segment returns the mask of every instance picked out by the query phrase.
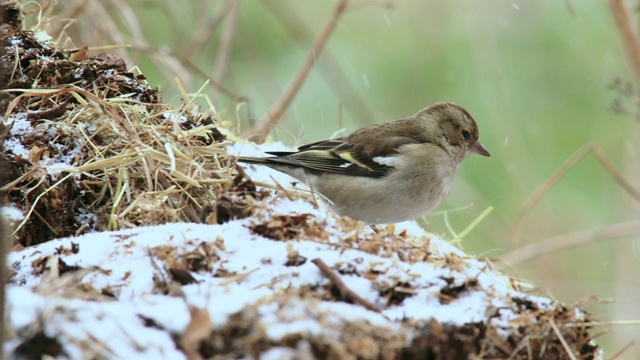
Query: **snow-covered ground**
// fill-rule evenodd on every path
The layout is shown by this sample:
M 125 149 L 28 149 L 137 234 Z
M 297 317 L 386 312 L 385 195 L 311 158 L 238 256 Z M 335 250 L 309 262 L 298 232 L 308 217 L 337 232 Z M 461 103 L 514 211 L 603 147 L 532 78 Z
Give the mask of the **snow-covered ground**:
M 11 333 L 3 349 L 9 358 L 36 345 L 34 338 L 52 339 L 62 348 L 56 354 L 73 359 L 102 358 L 125 359 L 199 359 L 198 341 L 209 339 L 217 352 L 232 357 L 259 356 L 264 359 L 306 358 L 314 355 L 307 339 L 315 338 L 349 352 L 368 353 L 373 357 L 396 351 L 385 347 L 384 343 L 369 342 L 345 333 L 357 329 L 407 348 L 431 322 L 454 326 L 479 323 L 505 338 L 525 322 L 535 321 L 530 314 L 552 311 L 557 304 L 550 299 L 523 294 L 513 289 L 511 279 L 441 239 L 427 233 L 414 222 L 407 222 L 380 229 L 378 233 L 361 223 L 338 217 L 324 204 L 294 193 L 281 192 L 255 204 L 254 216 L 217 225 L 180 223 L 90 234 L 51 241 L 10 254 L 8 263 L 13 274 L 7 289 L 7 310 Z M 346 287 L 379 309 L 366 308 L 352 299 L 343 299 L 333 295 L 328 277 L 313 262 L 319 258 L 339 275 Z M 232 339 L 225 339 L 225 333 L 240 327 L 271 346 L 233 350 Z M 246 167 L 247 174 L 255 181 L 291 187 L 291 180 L 287 176 L 263 167 Z M 249 144 L 235 144 L 228 149 L 230 154 L 261 155 L 263 150 L 284 150 L 279 144 L 259 149 Z M 17 223 L 24 215 L 15 208 L 4 208 L 2 214 Z M 218 331 L 218 344 L 208 334 Z M 574 319 L 579 320 L 583 315 L 578 310 Z
M 396 234 L 402 234 L 401 243 L 422 244 L 430 253 L 430 261 L 403 261 L 396 255 L 376 254 L 356 248 L 362 243 L 347 241 L 355 237 L 376 236 L 366 227 L 359 228 L 363 234 L 344 233 L 333 214 L 325 207 L 315 207 L 307 201 L 279 197 L 270 199 L 257 216 L 220 225 L 174 224 L 84 235 L 79 237 L 56 240 L 10 254 L 9 263 L 15 272 L 8 289 L 8 311 L 10 323 L 17 337 L 5 344 L 5 352 L 10 352 L 34 331 L 41 328 L 48 337 L 57 339 L 71 358 L 88 358 L 98 354 L 111 358 L 183 359 L 186 355 L 177 348 L 172 336 L 182 335 L 190 321 L 189 306 L 207 310 L 213 327 L 225 325 L 231 315 L 257 303 L 255 322 L 265 329 L 267 337 L 275 342 L 293 334 L 321 334 L 339 339 L 335 328 L 352 321 L 365 321 L 376 327 L 386 328 L 410 340 L 415 334 L 401 324 L 407 320 L 431 320 L 458 325 L 476 322 L 488 322 L 508 334 L 511 320 L 518 317 L 512 298 L 527 298 L 543 310 L 553 306 L 552 300 L 523 295 L 511 289 L 508 278 L 487 268 L 486 264 L 470 258 L 444 241 L 433 237 L 411 222 L 396 226 Z M 379 314 L 356 304 L 295 297 L 283 303 L 278 295 L 306 287 L 321 288 L 330 282 L 310 260 L 318 257 L 340 273 L 347 287 L 384 310 Z M 309 214 L 307 219 L 326 231 L 322 238 L 282 241 L 266 238 L 252 232 L 254 225 L 283 214 L 290 215 Z M 185 258 L 195 258 L 202 255 L 203 270 L 190 272 L 197 282 L 180 287 L 178 294 L 163 290 L 159 284 L 170 282 L 169 268 L 182 266 Z M 400 303 L 389 306 L 381 294 L 394 288 L 402 283 L 411 294 Z M 448 301 L 442 301 L 442 289 L 459 287 L 471 282 L 478 284 Z M 54 273 L 60 263 L 81 268 L 61 275 Z M 455 268 L 444 266 L 446 259 L 453 257 L 462 259 Z M 292 251 L 307 261 L 290 265 Z M 499 315 L 487 320 L 491 308 L 501 308 Z M 289 354 L 290 350 L 274 353 L 278 357 Z

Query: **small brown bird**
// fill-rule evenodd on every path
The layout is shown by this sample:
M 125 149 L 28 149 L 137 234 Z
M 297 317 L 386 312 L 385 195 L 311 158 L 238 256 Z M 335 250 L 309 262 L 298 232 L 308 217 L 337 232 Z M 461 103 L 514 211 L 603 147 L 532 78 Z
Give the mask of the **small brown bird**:
M 451 102 L 439 102 L 403 119 L 364 127 L 343 138 L 322 141 L 302 146 L 295 152 L 269 152 L 272 157 L 240 157 L 238 161 L 268 166 L 296 178 L 327 198 L 335 212 L 371 224 L 394 223 L 418 218 L 439 205 L 447 197 L 457 168 L 469 152 L 490 157 L 489 151 L 479 142 L 479 132 L 475 119 L 463 108 Z

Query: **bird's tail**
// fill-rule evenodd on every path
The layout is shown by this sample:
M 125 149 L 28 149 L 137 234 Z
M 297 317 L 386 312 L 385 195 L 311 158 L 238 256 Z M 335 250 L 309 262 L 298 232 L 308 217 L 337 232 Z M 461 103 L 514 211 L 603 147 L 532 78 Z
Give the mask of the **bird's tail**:
M 290 155 L 295 154 L 295 152 L 283 151 L 275 151 L 273 152 L 265 152 L 272 157 L 249 157 L 239 156 L 236 161 L 250 164 L 273 165 L 279 164 L 300 165 L 287 157 Z
M 260 164 L 265 165 L 272 164 L 272 162 L 267 158 L 251 157 L 247 157 L 241 156 L 237 158 L 237 161 L 240 162 L 250 164 Z

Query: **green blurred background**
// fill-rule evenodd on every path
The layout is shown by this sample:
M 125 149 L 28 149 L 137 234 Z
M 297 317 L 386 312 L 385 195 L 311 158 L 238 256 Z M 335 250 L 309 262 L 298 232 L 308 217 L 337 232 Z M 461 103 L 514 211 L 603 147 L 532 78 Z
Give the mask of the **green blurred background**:
M 623 115 L 611 109 L 616 98 L 635 111 L 636 94 L 626 95 L 608 87 L 618 77 L 623 83 L 633 79 L 608 2 L 600 0 L 536 1 L 469 0 L 447 1 L 371 1 L 351 1 L 315 66 L 271 138 L 293 146 L 328 138 L 343 126 L 347 133 L 367 124 L 404 117 L 435 101 L 448 100 L 466 107 L 478 121 L 483 144 L 493 153 L 491 159 L 471 155 L 461 167 L 450 198 L 438 210 L 466 209 L 447 213 L 450 226 L 458 233 L 490 205 L 496 209 L 464 239 L 465 251 L 492 259 L 501 267 L 499 258 L 514 247 L 511 238 L 518 213 L 526 199 L 554 173 L 573 153 L 588 142 L 599 143 L 612 161 L 635 187 L 640 189 L 640 122 L 636 115 Z M 203 92 L 212 99 L 218 112 L 242 131 L 263 117 L 296 73 L 336 3 L 328 1 L 183 1 L 67 0 L 46 11 L 51 13 L 43 27 L 56 37 L 64 25 L 72 42 L 63 36 L 59 39 L 68 47 L 133 44 L 130 49 L 114 48 L 103 51 L 124 55 L 129 65 L 137 65 L 169 104 L 179 105 L 181 96 L 175 79 L 179 78 L 187 92 L 195 92 L 208 77 L 218 78 L 233 96 L 209 86 Z M 615 301 L 606 305 L 593 300 L 582 305 L 602 321 L 640 320 L 640 235 L 626 238 L 600 241 L 561 251 L 520 264 L 506 270 L 532 284 L 539 291 L 571 305 L 591 295 Z M 528 244 L 557 235 L 640 218 L 640 206 L 608 174 L 593 155 L 586 156 L 550 191 L 526 218 L 521 243 Z M 640 324 L 600 326 L 592 331 L 612 330 L 598 339 L 610 356 L 633 339 L 640 344 Z M 425 218 L 428 230 L 452 239 L 441 211 Z M 217 59 L 229 33 L 229 57 L 224 77 L 216 76 Z M 619 359 L 640 359 L 638 343 Z

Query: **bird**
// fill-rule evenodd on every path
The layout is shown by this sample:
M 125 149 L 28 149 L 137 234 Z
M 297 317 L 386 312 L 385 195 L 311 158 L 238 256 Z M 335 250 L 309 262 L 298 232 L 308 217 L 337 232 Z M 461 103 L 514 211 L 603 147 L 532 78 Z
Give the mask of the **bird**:
M 491 153 L 479 142 L 479 131 L 475 120 L 467 110 L 453 102 L 437 102 L 403 119 L 366 126 L 344 137 L 316 142 L 299 147 L 297 151 L 266 152 L 271 156 L 259 157 L 238 157 L 238 162 L 263 165 L 284 173 L 308 185 L 313 192 L 319 193 L 329 200 L 330 206 L 336 213 L 373 225 L 380 224 L 391 224 L 419 218 L 441 204 L 448 196 L 457 168 L 467 154 L 472 153 L 488 157 Z

